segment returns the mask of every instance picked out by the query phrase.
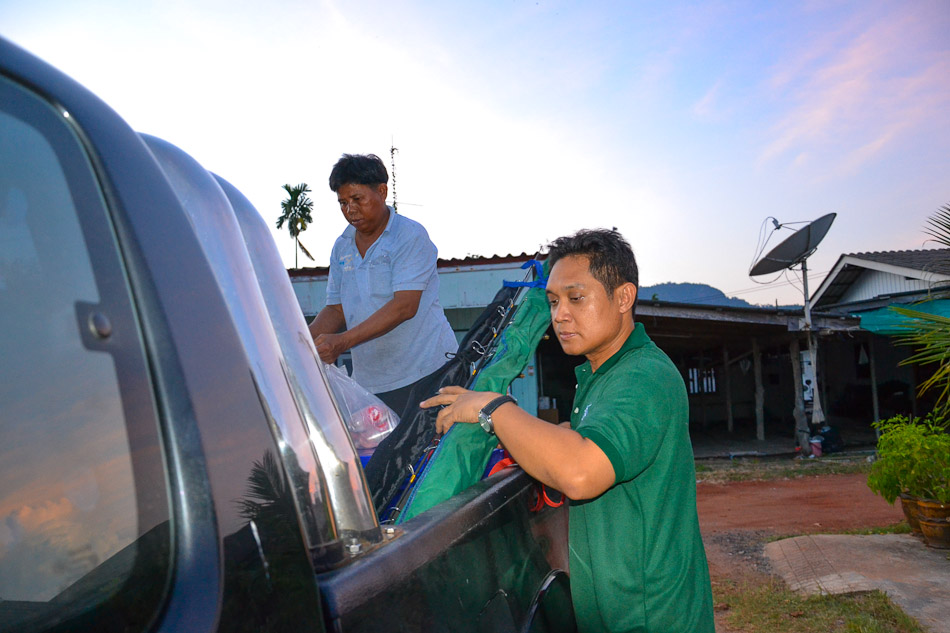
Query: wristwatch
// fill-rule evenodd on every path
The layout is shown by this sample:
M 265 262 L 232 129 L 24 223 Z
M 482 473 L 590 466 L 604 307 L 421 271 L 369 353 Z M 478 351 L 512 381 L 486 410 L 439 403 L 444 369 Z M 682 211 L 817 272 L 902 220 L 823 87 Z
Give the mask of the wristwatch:
M 511 395 L 503 395 L 492 400 L 479 411 L 478 416 L 479 423 L 483 430 L 490 435 L 494 435 L 494 427 L 491 415 L 497 408 L 506 403 L 510 402 L 517 405 L 517 401 Z

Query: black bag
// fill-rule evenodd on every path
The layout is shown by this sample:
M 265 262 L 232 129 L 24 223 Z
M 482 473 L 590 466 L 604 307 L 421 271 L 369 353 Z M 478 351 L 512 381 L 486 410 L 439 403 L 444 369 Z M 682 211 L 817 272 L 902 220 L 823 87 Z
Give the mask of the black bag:
M 479 316 L 461 343 L 457 354 L 438 370 L 413 384 L 405 409 L 400 412 L 400 423 L 376 448 L 365 468 L 365 476 L 378 517 L 383 515 L 406 480 L 413 475 L 413 469 L 420 461 L 435 437 L 435 423 L 439 409 L 421 409 L 417 403 L 435 395 L 441 387 L 453 385 L 470 386 L 472 378 L 470 366 L 480 361 L 491 346 L 492 338 L 498 336 L 513 310 L 513 302 L 521 288 L 504 286 Z

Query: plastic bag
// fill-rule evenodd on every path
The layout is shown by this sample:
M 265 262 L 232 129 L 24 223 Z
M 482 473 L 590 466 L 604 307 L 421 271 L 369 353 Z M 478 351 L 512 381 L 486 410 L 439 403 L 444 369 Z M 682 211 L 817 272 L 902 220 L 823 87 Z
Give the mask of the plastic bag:
M 345 369 L 333 365 L 325 364 L 326 375 L 339 405 L 355 448 L 360 449 L 373 449 L 396 428 L 399 419 L 396 413 L 375 396 L 360 385 L 348 375 Z

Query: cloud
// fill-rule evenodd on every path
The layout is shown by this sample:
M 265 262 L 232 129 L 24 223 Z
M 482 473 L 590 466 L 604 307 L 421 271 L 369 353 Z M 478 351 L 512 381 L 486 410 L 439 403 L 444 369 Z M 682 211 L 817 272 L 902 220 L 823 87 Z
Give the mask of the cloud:
M 713 85 L 692 107 L 693 113 L 702 118 L 707 118 L 716 114 L 716 107 L 722 82 L 717 80 Z
M 762 162 L 776 161 L 786 156 L 807 154 L 814 159 L 808 163 L 821 170 L 834 166 L 833 173 L 852 173 L 898 147 L 909 135 L 929 129 L 941 120 L 950 102 L 950 51 L 938 45 L 934 50 L 928 50 L 927 43 L 935 27 L 925 12 L 914 13 L 897 8 L 893 13 L 876 15 L 865 23 L 853 23 L 803 43 L 801 54 L 775 69 L 769 83 L 773 98 L 790 100 L 792 105 L 770 130 L 770 137 L 760 155 Z M 907 42 L 919 43 L 910 48 Z
M 74 512 L 76 507 L 65 497 L 57 500 L 49 500 L 37 506 L 25 506 L 12 512 L 5 517 L 4 522 L 13 536 L 14 542 L 26 532 L 41 529 L 47 524 L 64 519 Z
M 75 563 L 70 562 L 77 549 L 70 545 L 71 533 L 65 528 L 76 511 L 67 498 L 55 499 L 33 506 L 24 506 L 10 513 L 0 521 L 0 598 L 7 600 L 48 600 L 97 563 L 79 572 L 63 575 L 62 570 L 75 568 Z
M 0 521 L 0 599 L 9 600 L 48 601 L 133 540 L 135 529 L 135 511 L 125 513 L 125 519 L 116 521 L 116 516 L 106 513 L 85 513 L 76 508 L 70 500 L 64 497 L 29 506 L 24 506 L 10 513 Z
M 777 3 L 587 3 L 583 5 L 490 2 L 478 5 L 281 0 L 276 3 L 172 0 L 157 6 L 94 0 L 94 10 L 51 0 L 0 7 L 6 34 L 88 86 L 139 130 L 167 139 L 243 191 L 270 225 L 284 262 L 294 265 L 293 241 L 274 228 L 285 183 L 309 182 L 314 194 L 316 221 L 301 239 L 322 265 L 343 225 L 325 179 L 339 153 L 372 151 L 386 158 L 392 140 L 401 151 L 396 157 L 400 211 L 423 222 L 444 256 L 521 252 L 582 226 L 617 226 L 636 242 L 646 276 L 657 270 L 663 279 L 729 279 L 747 266 L 719 253 L 762 219 L 756 210 L 798 218 L 804 208 L 880 209 L 881 220 L 867 231 L 893 236 L 894 208 L 932 209 L 946 169 L 947 17 L 945 0 Z M 865 236 L 852 233 L 856 251 L 866 249 Z M 725 289 L 748 285 L 743 279 L 722 282 Z
M 110 459 L 103 458 L 94 468 L 84 468 L 74 461 L 52 458 L 29 470 L 40 477 L 22 487 L 4 490 L 0 503 L 7 508 L 0 516 L 0 598 L 10 600 L 48 600 L 136 538 L 139 519 L 131 479 L 131 470 L 127 451 Z M 72 463 L 72 471 L 64 478 L 49 462 Z M 14 506 L 17 500 L 30 499 Z M 96 440 L 106 441 L 100 434 Z

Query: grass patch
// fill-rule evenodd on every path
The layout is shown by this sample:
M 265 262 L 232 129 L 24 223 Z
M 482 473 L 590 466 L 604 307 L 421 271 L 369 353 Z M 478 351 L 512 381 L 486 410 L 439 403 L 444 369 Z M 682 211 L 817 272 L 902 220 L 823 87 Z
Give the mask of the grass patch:
M 884 526 L 846 529 L 831 531 L 823 531 L 813 532 L 817 534 L 850 535 L 875 535 L 898 534 L 908 534 L 912 533 L 911 526 L 903 520 L 893 524 Z M 800 532 L 795 534 L 773 535 L 764 539 L 764 542 L 768 543 L 797 537 L 802 535 Z
M 885 526 L 853 529 L 836 532 L 834 534 L 863 535 L 894 534 L 908 534 L 912 533 L 910 525 L 905 521 L 901 521 L 891 525 Z
M 866 474 L 870 471 L 871 463 L 864 456 L 849 457 L 806 459 L 788 458 L 746 458 L 699 460 L 695 463 L 697 482 L 724 483 L 742 481 L 761 481 L 798 478 L 822 475 L 853 474 L 858 473 Z
M 732 630 L 746 632 L 794 633 L 925 633 L 914 619 L 906 615 L 880 591 L 842 595 L 802 596 L 788 589 L 781 580 L 770 579 L 760 582 L 746 582 L 720 581 L 713 584 L 714 605 L 718 614 Z

